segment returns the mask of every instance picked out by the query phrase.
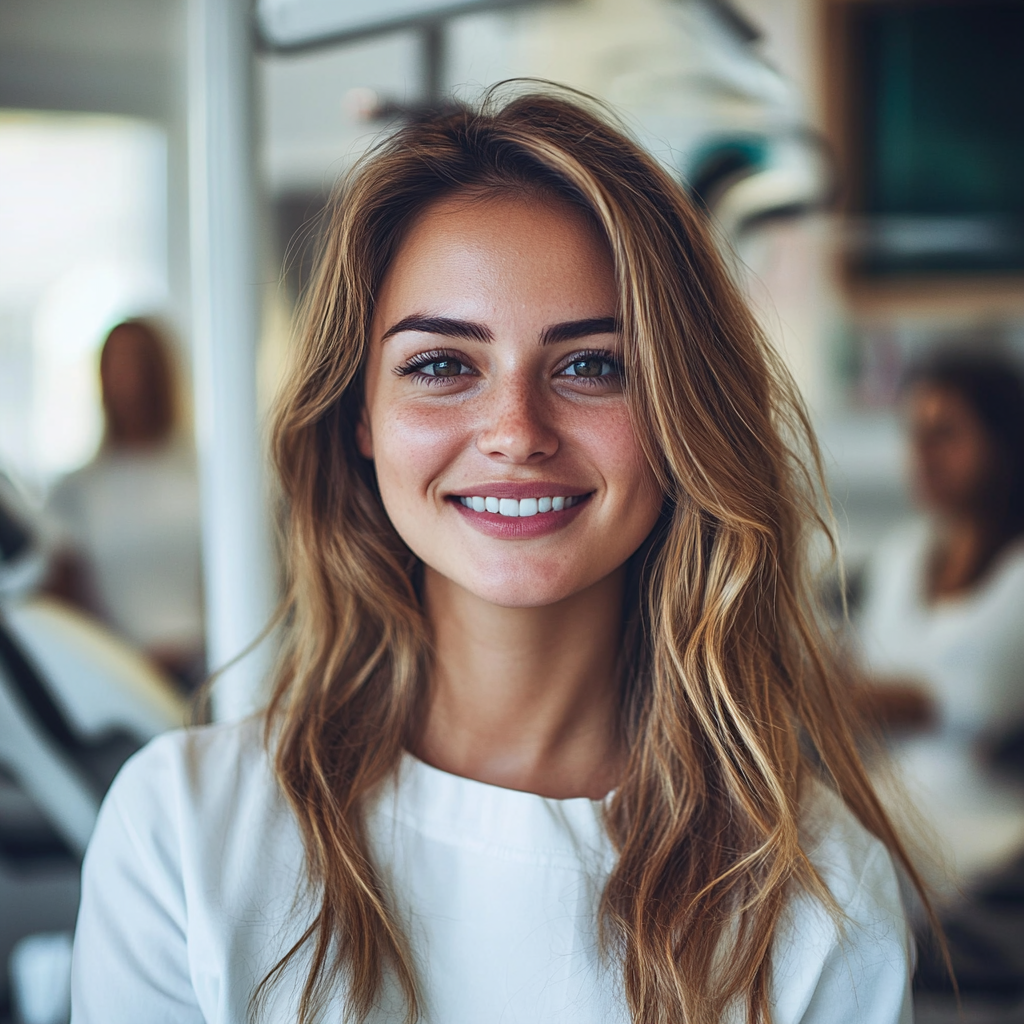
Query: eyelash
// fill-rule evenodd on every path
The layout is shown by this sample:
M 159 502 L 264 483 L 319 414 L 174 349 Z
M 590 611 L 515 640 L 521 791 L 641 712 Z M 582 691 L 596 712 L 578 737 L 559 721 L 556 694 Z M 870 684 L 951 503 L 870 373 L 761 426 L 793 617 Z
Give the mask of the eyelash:
M 587 349 L 574 353 L 562 362 L 558 375 L 562 374 L 575 363 L 592 359 L 597 359 L 610 365 L 612 373 L 596 377 L 585 377 L 573 375 L 573 383 L 593 387 L 599 387 L 612 380 L 621 381 L 623 377 L 623 371 L 621 359 L 608 350 L 596 349 Z
M 449 360 L 457 361 L 471 370 L 471 374 L 460 374 L 455 376 L 477 375 L 468 358 L 456 351 L 445 349 L 435 349 L 418 354 L 394 370 L 399 377 L 414 376 L 419 378 L 419 382 L 432 387 L 447 387 L 455 377 L 438 376 L 422 373 L 423 368 L 440 361 Z M 610 374 L 597 377 L 571 376 L 575 386 L 599 387 L 611 380 L 621 380 L 623 375 L 621 360 L 610 351 L 601 349 L 586 349 L 573 353 L 563 361 L 555 376 L 560 376 L 575 363 L 591 359 L 598 359 L 608 364 L 612 370 Z
M 438 349 L 420 353 L 415 356 L 402 365 L 396 368 L 394 372 L 400 377 L 413 376 L 418 378 L 421 383 L 434 387 L 446 387 L 453 378 L 426 374 L 421 372 L 426 367 L 434 363 L 446 360 L 456 361 L 467 367 L 472 368 L 468 358 L 455 351 Z

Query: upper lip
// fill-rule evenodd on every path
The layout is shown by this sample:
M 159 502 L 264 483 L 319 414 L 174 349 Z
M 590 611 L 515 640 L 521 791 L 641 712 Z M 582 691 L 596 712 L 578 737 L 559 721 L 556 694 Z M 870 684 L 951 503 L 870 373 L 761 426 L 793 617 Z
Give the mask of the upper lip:
M 544 481 L 519 483 L 506 481 L 475 485 L 450 492 L 451 497 L 489 497 L 513 499 L 520 499 L 551 497 L 574 497 L 591 493 L 592 489 L 568 484 Z

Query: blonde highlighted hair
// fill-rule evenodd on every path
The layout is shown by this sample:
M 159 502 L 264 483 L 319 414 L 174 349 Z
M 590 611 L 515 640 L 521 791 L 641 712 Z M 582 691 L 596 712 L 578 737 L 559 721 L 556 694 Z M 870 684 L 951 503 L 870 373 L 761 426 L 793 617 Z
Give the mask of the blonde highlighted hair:
M 353 1019 L 364 1020 L 380 996 L 386 973 L 402 988 L 411 1021 L 421 1011 L 415 968 L 368 847 L 363 806 L 416 736 L 431 668 L 431 631 L 417 592 L 418 564 L 387 519 L 369 462 L 356 451 L 355 429 L 363 404 L 363 371 L 375 296 L 409 225 L 430 204 L 454 194 L 510 191 L 566 202 L 585 211 L 610 247 L 616 272 L 626 391 L 634 428 L 665 495 L 661 521 L 630 567 L 620 710 L 629 761 L 607 812 L 607 829 L 619 855 L 599 907 L 605 949 L 620 962 L 632 1018 L 644 1024 L 717 1023 L 727 1005 L 741 1000 L 750 1022 L 769 1021 L 772 942 L 786 902 L 798 886 L 837 909 L 800 846 L 800 786 L 810 774 L 824 774 L 860 821 L 883 841 L 915 882 L 918 877 L 864 773 L 851 732 L 841 670 L 811 608 L 806 561 L 807 531 L 821 524 L 813 500 L 817 452 L 802 405 L 722 263 L 705 220 L 670 176 L 585 96 L 547 87 L 503 102 L 492 93 L 478 109 L 460 108 L 405 123 L 370 151 L 337 194 L 326 225 L 317 273 L 306 296 L 295 366 L 277 412 L 274 455 L 288 505 L 289 643 L 266 720 L 279 781 L 299 820 L 319 911 L 301 940 L 264 981 L 262 992 L 303 949 L 311 962 L 300 1005 L 299 1024 L 315 1021 L 336 984 L 344 983 Z

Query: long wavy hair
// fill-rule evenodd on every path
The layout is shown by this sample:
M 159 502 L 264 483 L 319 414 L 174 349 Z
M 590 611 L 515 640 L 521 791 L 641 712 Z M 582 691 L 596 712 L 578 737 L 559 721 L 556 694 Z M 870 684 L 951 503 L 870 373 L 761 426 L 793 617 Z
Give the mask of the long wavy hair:
M 315 1021 L 342 980 L 353 1020 L 366 1020 L 389 977 L 403 991 L 410 1021 L 421 1013 L 415 966 L 368 846 L 364 806 L 417 735 L 431 669 L 431 629 L 417 590 L 418 565 L 381 506 L 372 464 L 358 454 L 354 432 L 363 406 L 363 372 L 375 297 L 410 224 L 430 204 L 455 194 L 517 194 L 570 203 L 588 214 L 614 255 L 626 393 L 636 435 L 665 495 L 661 521 L 631 565 L 622 662 L 621 717 L 629 761 L 607 808 L 606 828 L 619 855 L 599 905 L 604 950 L 620 962 L 632 1018 L 644 1024 L 712 1024 L 738 999 L 751 1022 L 769 1022 L 773 936 L 794 886 L 817 895 L 836 916 L 839 911 L 800 845 L 801 782 L 811 773 L 824 774 L 861 822 L 885 843 L 913 880 L 918 878 L 858 759 L 842 687 L 844 673 L 812 607 L 806 562 L 807 532 L 822 521 L 815 510 L 816 451 L 803 406 L 723 265 L 707 222 L 668 173 L 586 96 L 547 87 L 503 100 L 492 92 L 481 106 L 428 114 L 398 128 L 365 157 L 336 194 L 324 233 L 318 269 L 306 294 L 295 363 L 275 417 L 275 457 L 288 507 L 288 644 L 266 721 L 278 778 L 300 824 L 318 910 L 303 937 L 264 980 L 261 994 L 302 951 L 310 964 L 297 1020 Z

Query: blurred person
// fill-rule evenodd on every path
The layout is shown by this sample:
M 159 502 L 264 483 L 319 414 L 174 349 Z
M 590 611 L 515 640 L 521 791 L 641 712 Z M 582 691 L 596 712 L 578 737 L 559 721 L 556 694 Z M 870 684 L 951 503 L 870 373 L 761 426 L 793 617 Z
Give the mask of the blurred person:
M 987 351 L 942 350 L 912 367 L 906 378 L 902 399 L 909 439 L 911 486 L 924 516 L 897 528 L 878 549 L 866 572 L 864 599 L 858 625 L 867 667 L 874 681 L 863 693 L 869 712 L 892 733 L 891 751 L 916 801 L 954 859 L 958 882 L 968 884 L 994 869 L 1024 843 L 1024 801 L 1016 783 L 994 770 L 993 754 L 1024 725 L 1024 380 L 1014 361 Z
M 167 344 L 154 325 L 147 320 L 131 320 L 113 327 L 102 348 L 99 371 L 106 431 L 98 454 L 89 464 L 58 482 L 47 506 L 63 534 L 65 549 L 57 559 L 49 590 L 95 613 L 187 686 L 194 685 L 203 675 L 203 623 L 201 593 L 199 491 L 194 453 L 181 427 L 175 376 Z
M 810 607 L 805 548 L 815 509 L 795 443 L 816 450 L 794 390 L 732 282 L 703 219 L 664 169 L 579 94 L 552 90 L 440 114 L 422 113 L 371 149 L 335 200 L 275 433 L 276 462 L 289 509 L 287 643 L 269 708 L 251 719 L 168 735 L 134 758 L 112 787 L 86 858 L 74 959 L 74 1023 L 287 1021 L 648 1021 L 904 1024 L 910 1020 L 910 950 L 892 859 L 916 876 L 853 748 L 841 685 L 844 668 Z

